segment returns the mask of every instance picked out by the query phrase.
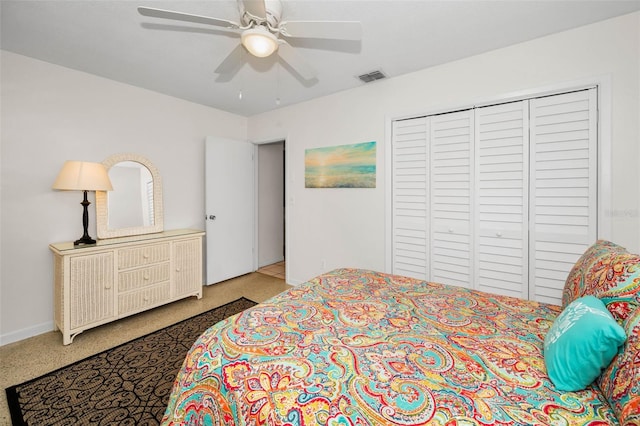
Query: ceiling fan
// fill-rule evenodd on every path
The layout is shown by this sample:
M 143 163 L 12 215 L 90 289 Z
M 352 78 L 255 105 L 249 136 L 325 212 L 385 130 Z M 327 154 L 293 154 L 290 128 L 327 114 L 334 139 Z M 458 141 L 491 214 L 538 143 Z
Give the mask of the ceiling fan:
M 219 74 L 235 74 L 244 63 L 244 49 L 256 57 L 267 57 L 277 51 L 281 59 L 297 72 L 304 80 L 310 80 L 316 77 L 314 69 L 295 50 L 284 38 L 312 38 L 350 40 L 357 41 L 361 39 L 361 23 L 357 21 L 281 21 L 283 7 L 281 0 L 237 0 L 240 14 L 240 22 L 217 18 L 146 7 L 138 7 L 138 11 L 141 15 L 151 17 L 177 20 L 201 24 L 212 25 L 229 29 L 242 31 L 241 36 L 241 42 L 222 62 L 214 71 Z

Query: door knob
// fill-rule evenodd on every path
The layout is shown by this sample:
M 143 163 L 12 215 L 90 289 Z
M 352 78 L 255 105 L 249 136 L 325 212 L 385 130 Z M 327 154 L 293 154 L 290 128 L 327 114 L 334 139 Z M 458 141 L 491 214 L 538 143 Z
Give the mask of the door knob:
M 208 219 L 209 218 L 211 220 L 215 220 L 216 218 L 216 216 L 214 215 L 209 215 Z

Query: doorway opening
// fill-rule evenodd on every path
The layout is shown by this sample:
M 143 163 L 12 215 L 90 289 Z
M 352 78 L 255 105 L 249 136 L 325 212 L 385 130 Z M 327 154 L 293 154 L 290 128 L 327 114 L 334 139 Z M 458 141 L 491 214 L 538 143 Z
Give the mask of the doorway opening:
M 268 265 L 266 265 L 258 269 L 257 272 L 285 280 L 286 279 L 285 272 L 285 261 L 283 261 Z
M 257 172 L 256 176 L 257 200 L 256 204 L 257 216 L 257 271 L 269 275 L 284 279 L 286 278 L 285 257 L 286 249 L 285 242 L 286 222 L 285 175 L 286 154 L 284 141 L 275 142 L 257 145 Z

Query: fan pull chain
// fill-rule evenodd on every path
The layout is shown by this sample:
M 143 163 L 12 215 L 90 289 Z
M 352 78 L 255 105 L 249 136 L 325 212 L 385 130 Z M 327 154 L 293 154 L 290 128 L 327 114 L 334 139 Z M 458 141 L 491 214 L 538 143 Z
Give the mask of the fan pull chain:
M 238 95 L 239 102 L 240 101 L 242 101 L 243 97 L 244 77 L 244 73 L 241 68 L 240 73 L 241 73 L 240 78 L 240 89 Z M 242 63 L 246 65 L 246 56 L 245 49 L 242 49 Z M 241 67 L 244 68 L 244 67 L 245 66 Z

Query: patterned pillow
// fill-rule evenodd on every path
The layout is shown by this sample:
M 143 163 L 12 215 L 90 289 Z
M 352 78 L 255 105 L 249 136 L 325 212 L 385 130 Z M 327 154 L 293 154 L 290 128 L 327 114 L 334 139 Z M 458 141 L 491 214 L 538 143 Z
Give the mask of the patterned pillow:
M 640 309 L 636 309 L 623 325 L 627 336 L 627 341 L 618 354 L 598 378 L 596 382 L 603 394 L 608 400 L 622 426 L 640 424 Z
M 567 278 L 563 294 L 563 308 L 577 298 L 587 295 L 594 295 L 603 301 L 616 320 L 622 323 L 640 304 L 640 255 L 628 253 L 626 249 L 611 242 L 603 240 L 599 240 L 586 251 L 574 266 Z
M 593 245 L 588 248 L 575 264 L 569 274 L 566 280 L 561 305 L 563 310 L 573 301 L 585 295 L 584 288 L 584 273 L 594 261 L 605 254 L 617 250 L 626 251 L 625 249 L 611 242 L 604 240 L 598 240 Z

